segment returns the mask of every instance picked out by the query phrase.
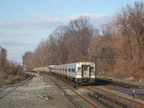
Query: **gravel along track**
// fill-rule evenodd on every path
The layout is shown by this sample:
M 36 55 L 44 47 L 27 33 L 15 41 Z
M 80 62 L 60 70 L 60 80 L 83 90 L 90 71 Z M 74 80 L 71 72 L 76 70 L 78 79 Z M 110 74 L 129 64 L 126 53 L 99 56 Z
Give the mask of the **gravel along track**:
M 38 75 L 32 79 L 24 84 L 18 87 L 14 90 L 1 99 L 0 100 L 0 108 L 61 108 L 74 108 L 73 104 L 69 102 L 69 101 L 64 95 L 51 80 L 51 79 L 46 76 L 38 76 Z M 3 89 L 5 90 L 1 91 L 0 92 L 7 92 L 11 90 L 13 88 L 9 87 L 8 89 Z
M 0 89 L 0 100 L 12 92 L 19 87 L 27 82 L 31 79 L 33 78 L 31 77 L 28 78 L 18 83 L 12 84 Z

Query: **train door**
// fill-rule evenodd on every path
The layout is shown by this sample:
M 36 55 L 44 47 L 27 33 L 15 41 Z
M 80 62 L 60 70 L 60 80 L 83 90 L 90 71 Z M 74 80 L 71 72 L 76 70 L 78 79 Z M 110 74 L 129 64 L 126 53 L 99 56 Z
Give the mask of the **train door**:
M 82 74 L 83 78 L 89 78 L 90 72 L 90 66 L 88 65 L 82 65 Z

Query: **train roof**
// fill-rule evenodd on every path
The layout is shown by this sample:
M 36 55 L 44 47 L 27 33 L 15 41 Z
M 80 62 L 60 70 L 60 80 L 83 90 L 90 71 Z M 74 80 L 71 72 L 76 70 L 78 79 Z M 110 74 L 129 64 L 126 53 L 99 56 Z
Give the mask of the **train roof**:
M 77 62 L 73 63 L 66 64 L 58 65 L 50 65 L 49 67 L 59 66 L 60 67 L 70 67 L 68 66 L 73 67 L 77 67 L 75 66 L 79 63 L 91 63 L 95 64 L 92 62 Z

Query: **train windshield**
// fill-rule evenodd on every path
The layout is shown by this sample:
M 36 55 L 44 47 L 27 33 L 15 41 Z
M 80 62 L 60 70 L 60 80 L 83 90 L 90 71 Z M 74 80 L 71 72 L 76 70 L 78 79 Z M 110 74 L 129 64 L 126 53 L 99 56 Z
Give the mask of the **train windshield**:
M 91 66 L 91 71 L 95 71 L 93 66 L 92 68 Z
M 88 67 L 90 66 L 85 66 L 87 65 L 83 66 L 83 71 L 88 71 Z
M 78 71 L 81 71 L 83 69 L 80 67 L 78 67 Z
M 90 66 L 88 65 L 82 65 L 83 77 L 85 78 L 89 78 Z

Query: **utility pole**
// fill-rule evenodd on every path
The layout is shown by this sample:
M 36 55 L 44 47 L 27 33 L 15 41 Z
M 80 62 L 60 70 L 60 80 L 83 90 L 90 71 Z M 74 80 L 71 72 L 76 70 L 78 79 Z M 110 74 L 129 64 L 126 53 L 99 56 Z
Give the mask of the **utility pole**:
M 112 48 L 107 49 L 109 48 L 102 48 L 102 50 L 94 57 L 95 65 L 95 74 L 97 77 L 98 73 L 98 59 L 111 59 L 116 57 L 117 55 L 117 53 L 115 53 L 119 50 Z M 113 52 L 113 55 L 111 55 L 111 52 Z M 109 52 L 108 53 L 108 51 L 109 51 Z

